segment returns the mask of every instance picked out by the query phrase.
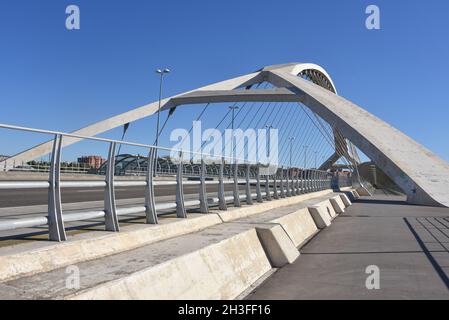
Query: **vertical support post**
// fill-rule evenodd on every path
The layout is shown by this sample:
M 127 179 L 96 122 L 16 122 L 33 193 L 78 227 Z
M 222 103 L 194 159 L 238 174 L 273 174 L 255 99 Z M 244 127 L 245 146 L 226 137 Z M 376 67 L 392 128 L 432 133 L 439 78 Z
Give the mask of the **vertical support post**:
M 206 179 L 206 166 L 204 161 L 202 158 L 201 163 L 200 186 L 199 195 L 200 199 L 200 212 L 203 213 L 209 213 L 209 210 L 207 200 Z
M 290 177 L 290 184 L 291 192 L 291 196 L 295 196 L 295 191 L 296 193 L 294 179 L 293 168 L 290 168 L 289 179 Z
M 222 158 L 219 169 L 219 178 L 218 193 L 219 205 L 219 209 L 225 211 L 227 210 L 227 204 L 225 199 L 224 176 L 224 168 L 225 162 L 224 158 Z
M 280 196 L 281 198 L 285 198 L 285 194 L 284 181 L 284 171 L 283 167 L 281 167 L 280 182 Z
M 62 213 L 60 183 L 60 166 L 62 142 L 62 135 L 55 135 L 52 151 L 49 175 L 48 204 L 48 217 L 49 239 L 52 241 L 57 241 L 59 242 L 67 240 Z
M 248 205 L 252 205 L 253 203 L 253 201 L 251 193 L 250 175 L 250 164 L 247 164 L 246 167 L 246 204 Z
M 304 193 L 308 193 L 308 186 L 309 188 L 308 181 L 308 172 L 305 168 L 304 173 Z
M 273 198 L 277 200 L 278 198 L 279 200 L 279 196 L 277 184 L 277 170 L 274 175 L 273 186 Z
M 322 171 L 320 174 L 320 183 L 321 181 L 320 185 L 320 189 L 323 190 L 325 189 L 324 180 L 324 174 Z
M 270 177 L 267 173 L 265 181 L 265 187 L 266 199 L 267 201 L 271 201 L 272 200 L 270 188 Z
M 297 191 L 296 186 L 296 180 L 295 178 L 296 176 L 292 167 L 291 172 L 291 180 L 292 192 L 292 196 L 295 196 Z
M 296 174 L 296 195 L 300 195 L 300 176 L 299 169 L 298 167 Z
M 234 181 L 233 190 L 234 206 L 237 207 L 241 207 L 240 198 L 239 188 L 238 179 L 238 163 L 236 159 L 234 166 Z
M 148 159 L 147 168 L 146 181 L 145 196 L 146 218 L 146 224 L 158 224 L 158 219 L 156 210 L 155 205 L 154 188 L 153 177 L 155 173 L 156 152 L 155 148 L 150 148 Z
M 316 191 L 316 187 L 315 183 L 316 181 L 315 172 L 316 174 L 315 170 L 313 170 L 311 171 L 312 179 L 312 191 L 314 192 Z
M 317 178 L 317 191 L 321 191 L 321 172 L 317 170 L 316 174 Z
M 257 164 L 256 179 L 256 186 L 257 202 L 262 203 L 263 201 L 261 190 L 260 177 L 260 164 Z
M 309 168 L 307 171 L 307 193 L 313 192 L 312 191 L 312 173 Z
M 179 154 L 179 161 L 177 175 L 176 182 L 177 180 L 176 189 L 176 213 L 178 218 L 187 218 L 187 216 L 184 204 L 183 180 L 183 154 L 181 151 Z
M 292 168 L 291 170 L 290 176 L 291 180 L 291 185 L 292 193 L 291 191 L 292 196 L 295 196 L 296 194 L 296 185 L 294 171 Z
M 111 141 L 109 148 L 106 170 L 106 175 L 105 179 L 106 185 L 104 202 L 105 214 L 105 229 L 108 231 L 119 232 L 119 226 L 117 214 L 116 209 L 116 204 L 114 183 L 115 169 L 115 161 L 116 143 Z

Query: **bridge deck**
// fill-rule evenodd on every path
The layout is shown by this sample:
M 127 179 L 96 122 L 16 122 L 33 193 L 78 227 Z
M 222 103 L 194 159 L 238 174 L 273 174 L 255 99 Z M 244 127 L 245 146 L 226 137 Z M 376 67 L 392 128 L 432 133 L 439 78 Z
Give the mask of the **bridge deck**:
M 330 227 L 321 232 L 301 250 L 301 256 L 295 263 L 279 270 L 246 298 L 251 299 L 449 299 L 449 209 L 445 208 L 422 207 L 407 205 L 402 197 L 376 194 L 374 198 L 363 198 L 347 209 L 345 213 L 339 216 Z M 365 284 L 368 275 L 365 271 L 368 265 L 377 265 L 380 269 L 380 290 L 367 290 Z

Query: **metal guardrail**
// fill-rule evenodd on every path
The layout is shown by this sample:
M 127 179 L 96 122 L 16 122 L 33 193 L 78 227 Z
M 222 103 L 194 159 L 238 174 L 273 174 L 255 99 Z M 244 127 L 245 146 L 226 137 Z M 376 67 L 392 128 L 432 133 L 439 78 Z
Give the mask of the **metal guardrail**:
M 183 159 L 184 151 L 158 147 L 159 150 L 180 152 L 180 160 L 176 166 L 176 181 L 155 181 L 154 177 L 156 158 L 156 146 L 147 145 L 109 139 L 83 136 L 59 132 L 6 125 L 0 124 L 0 128 L 54 135 L 48 181 L 0 181 L 0 190 L 17 189 L 48 189 L 48 216 L 6 220 L 0 221 L 0 231 L 48 225 L 49 239 L 53 241 L 67 241 L 65 223 L 93 219 L 104 219 L 106 231 L 120 232 L 119 216 L 130 214 L 145 213 L 146 223 L 151 224 L 158 224 L 158 213 L 163 210 L 175 210 L 177 218 L 187 218 L 186 207 L 199 207 L 200 213 L 208 213 L 211 206 L 218 206 L 219 210 L 226 210 L 230 203 L 237 207 L 241 207 L 241 201 L 245 201 L 247 205 L 252 205 L 254 201 L 261 202 L 309 193 L 331 188 L 333 183 L 331 173 L 312 169 L 288 168 L 281 168 L 273 175 L 261 177 L 260 170 L 262 165 L 258 163 L 252 164 L 240 159 L 231 159 L 234 163 L 228 173 L 233 177 L 225 181 L 225 157 L 219 159 L 218 169 L 217 180 L 207 181 L 206 165 L 204 160 L 198 165 L 200 169 L 198 181 L 187 181 L 183 178 L 185 173 Z M 105 142 L 109 144 L 109 150 L 104 181 L 61 181 L 61 154 L 63 139 L 67 137 Z M 137 181 L 115 180 L 115 160 L 116 148 L 118 144 L 141 147 L 148 150 L 147 168 L 145 180 Z M 104 210 L 74 212 L 62 214 L 61 189 L 76 188 L 94 188 L 92 187 L 104 188 Z M 115 196 L 115 187 L 130 187 L 139 186 L 145 187 L 145 200 L 141 206 L 118 208 Z M 156 203 L 154 193 L 156 186 L 175 185 L 175 202 Z M 186 185 L 198 185 L 198 199 L 185 201 L 183 188 Z M 206 185 L 218 185 L 217 197 L 207 198 Z M 225 196 L 225 184 L 232 184 L 232 196 Z M 240 194 L 239 188 L 241 184 L 245 184 L 245 194 Z M 204 154 L 189 152 L 205 158 Z M 251 190 L 251 185 L 255 185 L 256 193 Z

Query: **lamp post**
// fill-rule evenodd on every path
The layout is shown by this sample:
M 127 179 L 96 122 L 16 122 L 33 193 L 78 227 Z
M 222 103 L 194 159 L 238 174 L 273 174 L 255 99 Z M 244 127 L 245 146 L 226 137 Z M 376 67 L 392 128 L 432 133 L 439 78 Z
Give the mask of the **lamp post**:
M 170 73 L 170 69 L 165 68 L 167 69 L 157 69 L 155 72 L 160 75 L 159 97 L 159 102 L 157 116 L 157 128 L 155 146 L 156 146 L 155 155 L 156 162 L 157 164 L 158 155 L 158 149 L 160 130 L 160 116 L 161 102 L 162 96 L 163 80 L 163 76 L 166 74 Z M 157 169 L 157 165 L 155 167 L 155 174 Z
M 315 169 L 319 169 L 317 167 L 317 151 L 314 152 L 315 157 L 314 161 L 315 159 Z

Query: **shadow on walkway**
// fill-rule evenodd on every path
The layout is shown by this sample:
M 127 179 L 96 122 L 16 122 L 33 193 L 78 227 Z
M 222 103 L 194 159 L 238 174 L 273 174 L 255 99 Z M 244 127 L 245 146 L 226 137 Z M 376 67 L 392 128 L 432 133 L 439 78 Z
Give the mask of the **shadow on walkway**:
M 449 218 L 439 217 L 426 217 L 424 218 L 403 218 L 406 224 L 412 233 L 436 272 L 449 291 Z

